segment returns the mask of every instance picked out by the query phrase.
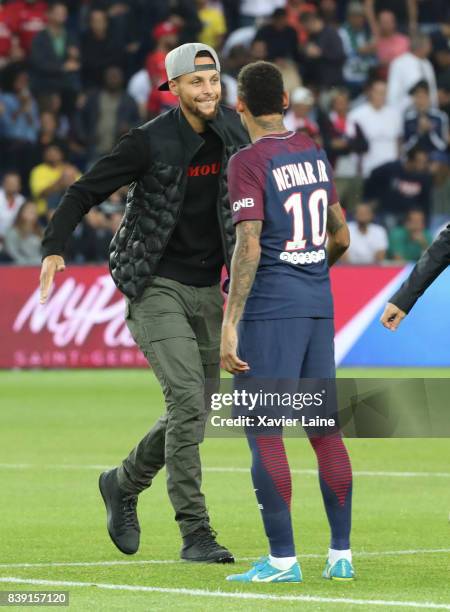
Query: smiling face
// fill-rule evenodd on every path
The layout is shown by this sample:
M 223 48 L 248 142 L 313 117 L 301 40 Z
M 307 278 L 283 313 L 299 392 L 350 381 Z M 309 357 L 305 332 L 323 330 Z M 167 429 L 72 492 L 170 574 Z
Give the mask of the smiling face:
M 217 115 L 221 94 L 220 74 L 216 69 L 211 70 L 201 70 L 181 76 L 169 82 L 170 91 L 180 99 L 180 104 L 184 112 L 189 113 L 203 120 L 211 120 Z M 204 65 L 213 63 L 213 59 L 209 56 L 207 57 L 197 57 L 195 61 L 195 65 Z

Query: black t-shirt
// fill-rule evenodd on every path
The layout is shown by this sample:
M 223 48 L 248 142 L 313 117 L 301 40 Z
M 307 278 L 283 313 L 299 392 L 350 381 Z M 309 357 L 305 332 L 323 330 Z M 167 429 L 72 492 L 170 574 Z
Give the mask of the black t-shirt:
M 221 140 L 211 128 L 199 135 L 204 139 L 204 144 L 191 161 L 189 168 L 185 196 L 177 223 L 155 274 L 194 286 L 209 286 L 219 282 L 221 269 L 224 262 L 223 251 L 217 206 L 220 168 L 222 157 L 223 145 Z

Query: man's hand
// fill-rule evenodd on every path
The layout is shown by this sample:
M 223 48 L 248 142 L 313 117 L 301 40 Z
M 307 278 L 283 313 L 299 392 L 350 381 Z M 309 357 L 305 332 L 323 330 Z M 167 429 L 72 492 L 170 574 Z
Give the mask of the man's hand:
M 235 374 L 247 371 L 250 369 L 248 364 L 237 357 L 237 346 L 238 342 L 236 328 L 230 324 L 226 324 L 222 326 L 221 349 L 221 359 L 222 367 L 230 373 Z
M 61 272 L 65 270 L 65 263 L 63 257 L 56 255 L 51 255 L 46 257 L 45 257 L 42 263 L 40 278 L 40 303 L 43 304 L 46 302 L 50 288 L 51 288 L 56 272 Z
M 403 319 L 406 315 L 406 313 L 392 303 L 388 303 L 385 308 L 384 312 L 380 320 L 383 326 L 392 331 L 395 331 L 398 327 Z

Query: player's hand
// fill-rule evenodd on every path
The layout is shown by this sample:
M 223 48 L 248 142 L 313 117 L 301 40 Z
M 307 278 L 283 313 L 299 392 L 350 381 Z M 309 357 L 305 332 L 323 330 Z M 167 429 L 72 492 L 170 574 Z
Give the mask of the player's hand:
M 65 263 L 63 257 L 56 255 L 51 255 L 46 257 L 45 257 L 42 263 L 40 278 L 40 303 L 43 304 L 46 302 L 50 288 L 51 288 L 56 272 L 61 272 L 65 270 Z
M 236 329 L 233 325 L 225 325 L 222 327 L 221 350 L 220 352 L 221 356 L 221 363 L 223 368 L 230 373 L 235 374 L 247 371 L 250 369 L 248 364 L 237 357 L 237 347 L 238 341 Z
M 396 330 L 406 315 L 406 313 L 392 303 L 388 303 L 386 306 L 382 316 L 380 320 L 384 327 L 392 331 Z

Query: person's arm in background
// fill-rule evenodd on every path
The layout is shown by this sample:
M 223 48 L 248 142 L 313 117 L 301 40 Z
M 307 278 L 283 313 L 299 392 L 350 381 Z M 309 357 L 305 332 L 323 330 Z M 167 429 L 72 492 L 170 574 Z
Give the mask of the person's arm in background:
M 403 111 L 404 107 L 400 105 L 404 104 L 402 86 L 403 81 L 402 76 L 399 71 L 397 60 L 399 58 L 395 58 L 390 64 L 388 72 L 387 85 L 387 91 L 386 100 L 388 105 L 399 108 Z
M 43 261 L 41 273 L 41 304 L 46 301 L 56 271 L 62 271 L 65 267 L 63 256 L 66 243 L 76 226 L 92 207 L 98 205 L 119 188 L 132 182 L 149 167 L 149 148 L 147 144 L 145 135 L 139 128 L 131 131 L 122 138 L 110 154 L 102 158 L 86 173 L 68 188 L 46 229 L 42 243 L 43 251 Z
M 374 0 L 364 0 L 364 5 L 367 21 L 371 30 L 372 34 L 375 38 L 378 37 L 379 32 L 378 27 L 375 11 L 375 4 Z
M 418 19 L 418 11 L 417 0 L 407 0 L 408 22 L 408 28 L 410 35 L 414 35 L 417 31 Z
M 438 237 L 424 253 L 416 264 L 407 280 L 402 285 L 398 291 L 392 296 L 386 306 L 381 318 L 381 323 L 388 329 L 392 331 L 396 330 L 404 317 L 408 314 L 418 300 L 433 282 L 450 264 L 450 223 L 439 235 Z

